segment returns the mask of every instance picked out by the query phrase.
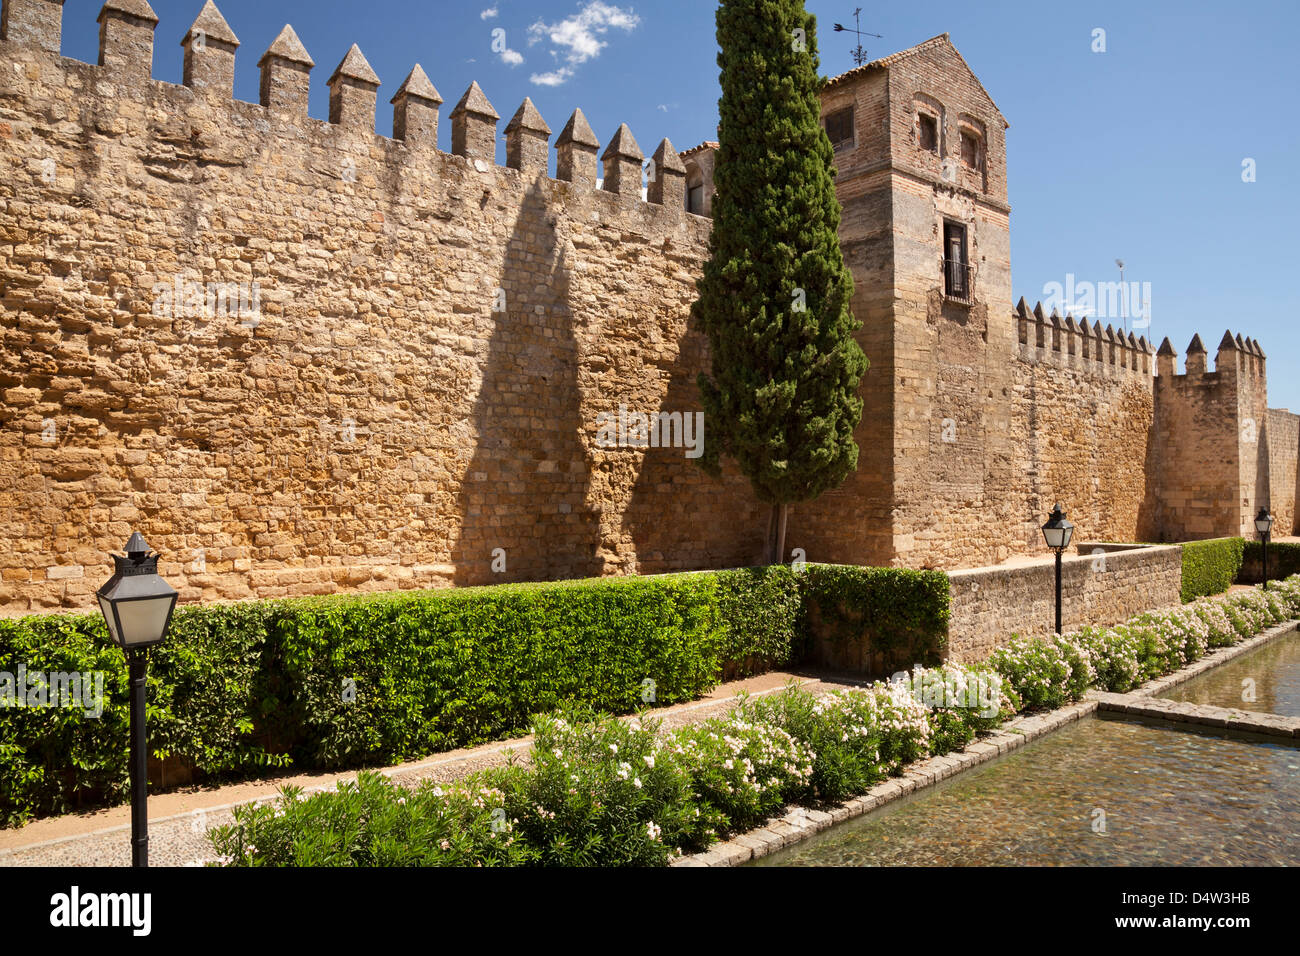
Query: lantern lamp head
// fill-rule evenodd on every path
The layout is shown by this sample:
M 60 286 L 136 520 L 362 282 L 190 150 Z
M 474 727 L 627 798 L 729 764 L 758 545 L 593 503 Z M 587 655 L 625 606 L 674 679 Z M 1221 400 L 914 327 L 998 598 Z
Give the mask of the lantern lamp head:
M 1255 519 L 1255 525 L 1256 529 L 1260 535 L 1266 536 L 1270 533 L 1273 522 L 1273 518 L 1267 507 L 1262 507 Z
M 1067 549 L 1070 545 L 1075 526 L 1067 518 L 1059 503 L 1057 503 L 1049 517 L 1047 523 L 1042 526 L 1042 531 L 1046 544 L 1054 551 L 1061 552 Z
M 165 637 L 179 594 L 159 576 L 157 570 L 159 555 L 152 552 L 144 538 L 138 532 L 132 534 L 124 549 L 125 555 L 113 555 L 115 566 L 114 574 L 96 593 L 112 642 L 126 650 L 144 649 L 160 642 Z

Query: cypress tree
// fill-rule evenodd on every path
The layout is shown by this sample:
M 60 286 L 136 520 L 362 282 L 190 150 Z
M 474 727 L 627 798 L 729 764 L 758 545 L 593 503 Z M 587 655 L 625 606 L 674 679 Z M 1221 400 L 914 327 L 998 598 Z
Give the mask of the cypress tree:
M 768 561 L 783 561 L 785 529 L 790 504 L 810 501 L 842 483 L 857 467 L 858 449 L 853 437 L 863 410 L 856 391 L 869 363 L 852 335 L 860 326 L 849 310 L 854 285 L 838 244 L 840 208 L 834 189 L 833 149 L 820 123 L 821 91 L 814 18 L 799 0 L 722 0 L 716 16 L 722 91 L 710 252 L 692 312 L 712 344 L 712 372 L 698 377 L 711 436 L 699 462 L 716 475 L 722 455 L 734 459 L 760 499 L 774 506 L 768 532 Z

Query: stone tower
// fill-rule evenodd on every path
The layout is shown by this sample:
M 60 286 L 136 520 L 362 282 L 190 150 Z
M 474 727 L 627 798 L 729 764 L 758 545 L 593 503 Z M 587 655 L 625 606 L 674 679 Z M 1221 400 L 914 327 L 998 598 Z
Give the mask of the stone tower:
M 1009 428 L 1002 397 L 1003 381 L 1016 350 L 1014 325 L 1006 313 L 1011 294 L 1004 116 L 945 34 L 832 79 L 823 93 L 823 119 L 836 155 L 838 197 L 843 207 L 840 243 L 855 280 L 854 312 L 863 325 L 859 339 L 872 364 L 862 386 L 865 416 L 856 436 L 862 453 L 858 472 L 841 488 L 794 512 L 795 538 L 814 560 L 915 566 L 947 559 L 946 543 L 973 537 L 991 480 L 990 465 Z

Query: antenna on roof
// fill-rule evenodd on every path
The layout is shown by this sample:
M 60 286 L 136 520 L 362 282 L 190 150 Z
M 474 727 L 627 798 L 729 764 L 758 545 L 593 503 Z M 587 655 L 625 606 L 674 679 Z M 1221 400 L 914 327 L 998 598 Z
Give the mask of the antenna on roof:
M 855 64 L 860 67 L 870 61 L 868 52 L 862 45 L 862 36 L 868 36 L 882 38 L 880 34 L 866 33 L 860 30 L 860 15 L 863 9 L 859 7 L 855 11 L 855 28 L 850 29 L 838 23 L 834 24 L 833 28 L 835 32 L 854 32 L 858 39 L 858 44 L 852 54 Z

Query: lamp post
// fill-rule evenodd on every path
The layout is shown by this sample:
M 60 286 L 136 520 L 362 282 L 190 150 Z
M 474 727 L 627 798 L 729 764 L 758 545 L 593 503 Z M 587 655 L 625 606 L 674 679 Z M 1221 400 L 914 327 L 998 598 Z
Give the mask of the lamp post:
M 1049 521 L 1041 528 L 1046 543 L 1055 553 L 1056 608 L 1055 613 L 1055 633 L 1060 635 L 1062 628 L 1062 554 L 1070 545 L 1075 526 L 1067 518 L 1058 502 L 1049 516 Z
M 124 650 L 128 661 L 131 698 L 130 723 L 130 772 L 132 792 L 132 866 L 146 868 L 148 864 L 146 686 L 148 648 L 163 641 L 179 594 L 157 574 L 158 558 L 139 533 L 133 533 L 125 546 L 125 556 L 114 554 L 115 573 L 96 593 L 112 642 Z
M 1262 507 L 1255 519 L 1255 526 L 1262 539 L 1262 556 L 1263 590 L 1267 590 L 1268 581 L 1267 564 L 1267 548 L 1273 522 L 1273 518 L 1267 507 Z

